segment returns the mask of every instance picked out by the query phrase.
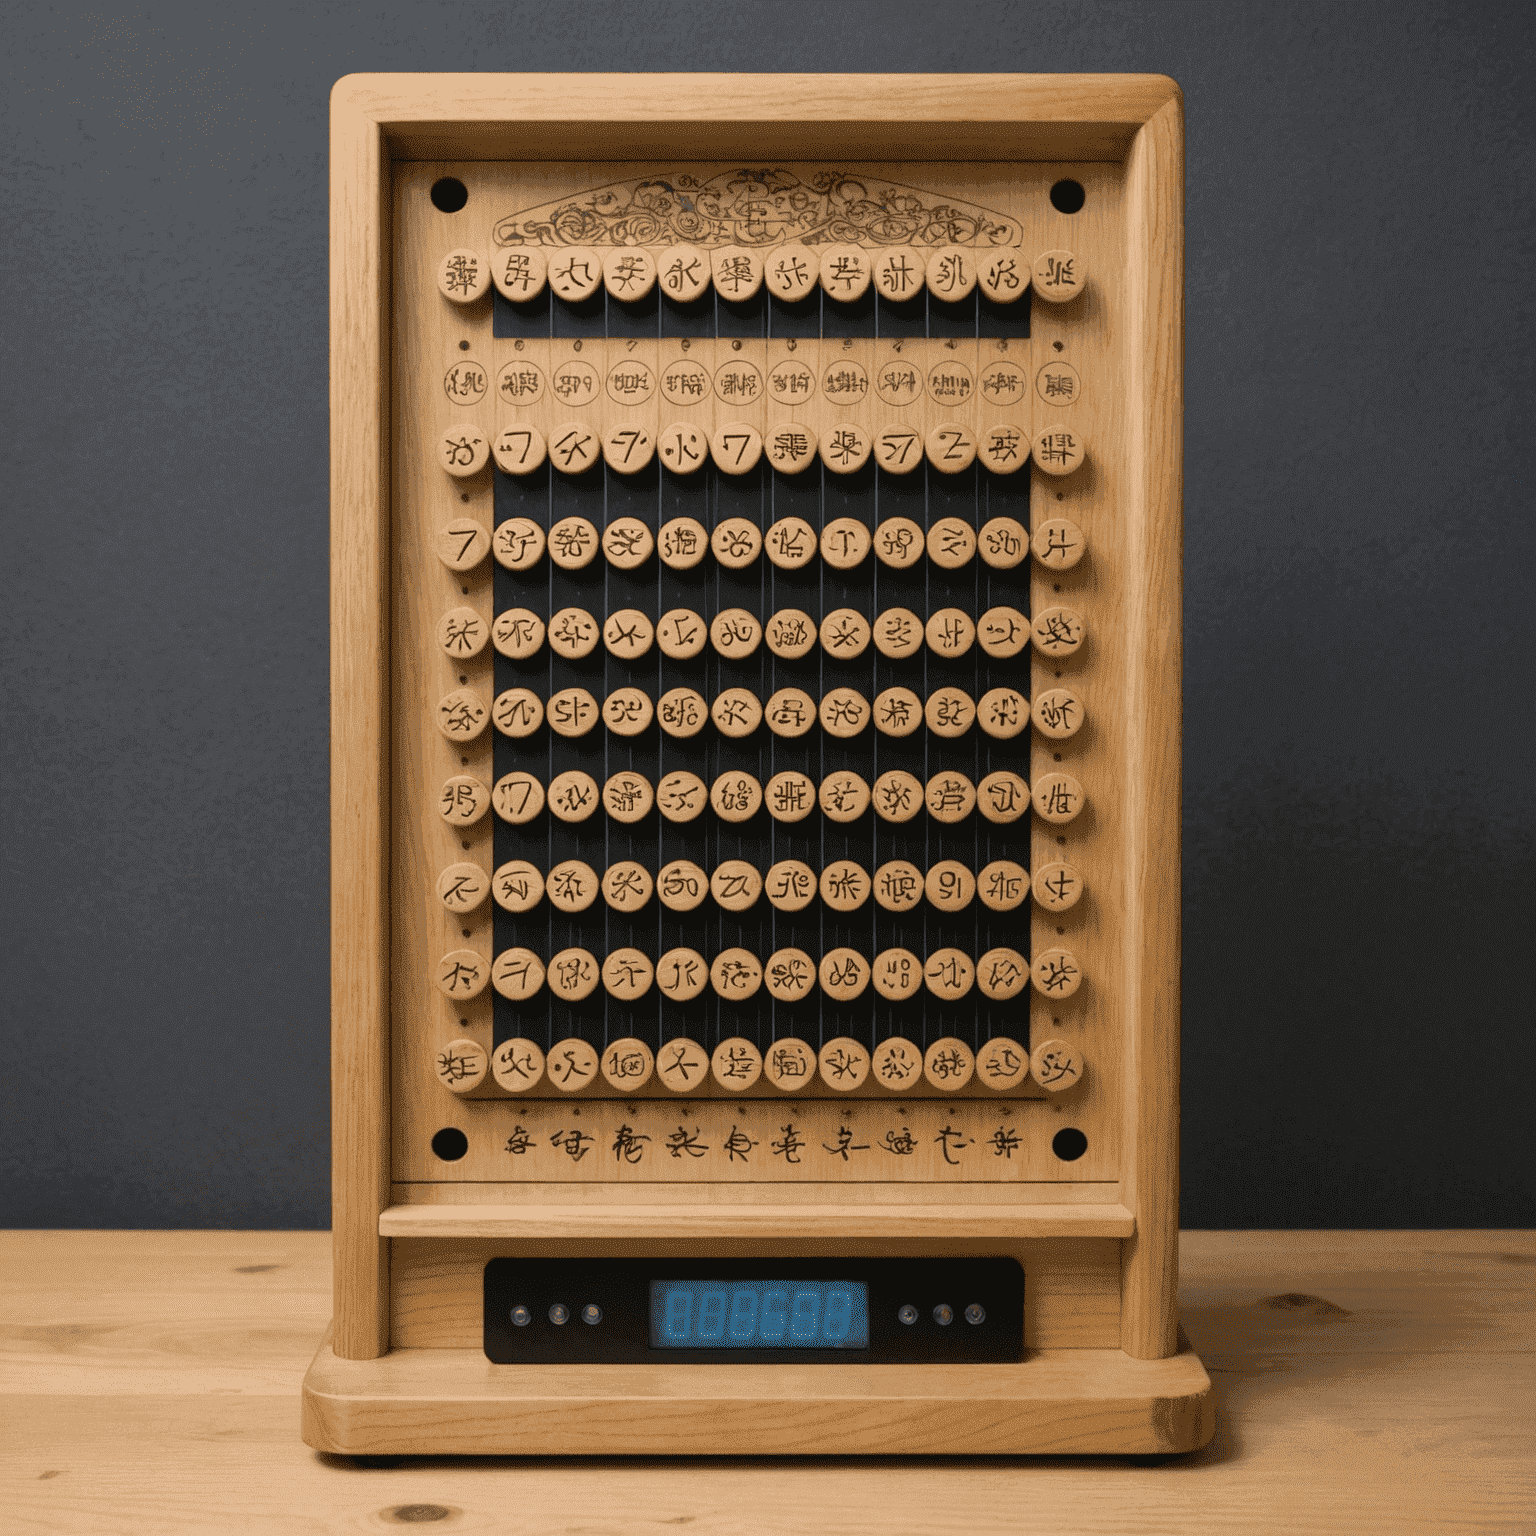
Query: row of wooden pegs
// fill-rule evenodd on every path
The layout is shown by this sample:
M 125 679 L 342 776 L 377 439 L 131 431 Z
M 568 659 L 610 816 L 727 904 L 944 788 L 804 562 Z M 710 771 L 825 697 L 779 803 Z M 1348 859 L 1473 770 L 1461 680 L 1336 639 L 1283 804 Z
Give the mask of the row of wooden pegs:
M 546 621 L 527 608 L 506 609 L 489 622 L 472 607 L 456 607 L 443 615 L 436 628 L 437 645 L 454 661 L 473 659 L 491 642 L 498 654 L 518 662 L 534 657 L 545 644 L 565 660 L 580 660 L 594 653 L 600 637 L 608 653 L 620 661 L 635 661 L 649 654 L 654 644 L 671 660 L 688 660 L 701 654 L 707 642 L 724 660 L 743 660 L 755 654 L 762 643 L 779 659 L 798 661 L 818 646 L 833 661 L 853 661 L 862 656 L 871 643 L 887 660 L 913 657 L 924 647 L 947 661 L 965 656 L 976 643 L 992 659 L 1012 659 L 1030 643 L 1043 655 L 1059 659 L 1076 654 L 1087 636 L 1081 614 L 1061 604 L 1042 609 L 1032 620 L 1012 605 L 995 605 L 977 619 L 958 607 L 940 608 L 925 619 L 904 606 L 882 609 L 872 621 L 855 609 L 843 606 L 827 613 L 819 623 L 802 609 L 780 609 L 764 622 L 748 610 L 734 607 L 719 611 L 708 622 L 695 610 L 675 607 L 656 620 L 638 609 L 624 608 L 601 620 L 577 605 L 560 608 Z
M 547 289 L 564 301 L 578 304 L 603 290 L 618 303 L 637 303 L 656 291 L 681 304 L 701 300 L 711 288 L 727 302 L 746 302 L 762 291 L 788 304 L 805 301 L 818 287 L 835 302 L 856 302 L 871 290 L 893 303 L 908 303 L 927 293 L 941 302 L 962 302 L 978 289 L 991 303 L 1012 304 L 1029 292 L 1048 303 L 1070 302 L 1084 290 L 1087 273 L 1081 257 L 1065 249 L 1049 250 L 1031 259 L 1017 247 L 974 248 L 951 243 L 930 249 L 903 244 L 873 249 L 845 242 L 812 247 L 794 240 L 770 247 L 724 246 L 709 251 L 687 242 L 656 248 L 632 245 L 597 248 L 581 245 L 550 248 L 527 244 L 497 249 L 492 256 L 467 246 L 448 251 L 437 265 L 436 280 L 442 297 L 457 305 L 475 304 L 495 288 L 511 302 L 528 303 Z
M 894 1093 L 911 1092 L 924 1082 L 941 1093 L 955 1093 L 974 1081 L 999 1093 L 1019 1090 L 1031 1078 L 1050 1094 L 1059 1094 L 1082 1082 L 1085 1066 L 1081 1050 L 1057 1038 L 1044 1041 L 1032 1052 L 1011 1037 L 993 1036 L 975 1053 L 964 1041 L 949 1036 L 935 1041 L 925 1051 L 903 1037 L 889 1037 L 871 1051 L 851 1037 L 832 1038 L 817 1051 L 796 1036 L 774 1040 L 765 1053 L 745 1037 L 726 1038 L 711 1053 L 687 1036 L 670 1040 L 656 1053 L 642 1040 L 628 1036 L 598 1049 L 578 1036 L 561 1040 L 546 1053 L 537 1043 L 520 1037 L 507 1040 L 490 1053 L 476 1041 L 460 1037 L 433 1054 L 433 1073 L 448 1091 L 463 1095 L 479 1087 L 487 1075 L 509 1094 L 525 1094 L 546 1080 L 558 1092 L 577 1093 L 603 1083 L 615 1094 L 632 1095 L 654 1082 L 672 1094 L 692 1094 L 709 1085 L 728 1095 L 746 1092 L 762 1082 L 785 1093 L 801 1092 L 819 1082 L 836 1093 L 855 1092 L 869 1082 Z

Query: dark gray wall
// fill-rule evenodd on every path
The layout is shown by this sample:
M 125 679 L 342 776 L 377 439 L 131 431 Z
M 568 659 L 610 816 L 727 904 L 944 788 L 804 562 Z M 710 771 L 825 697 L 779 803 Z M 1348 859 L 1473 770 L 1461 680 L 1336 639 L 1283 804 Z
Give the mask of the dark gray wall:
M 1533 20 L 1528 4 L 825 4 L 430 4 L 93 7 L 14 0 L 3 23 L 4 551 L 0 580 L 0 1001 L 5 1025 L 2 1225 L 278 1227 L 327 1225 L 326 131 L 331 82 L 357 69 L 1161 70 L 1181 81 L 1188 108 L 1188 298 L 1184 1218 L 1192 1226 L 1455 1226 L 1529 1223 L 1533 927 L 1532 659 Z

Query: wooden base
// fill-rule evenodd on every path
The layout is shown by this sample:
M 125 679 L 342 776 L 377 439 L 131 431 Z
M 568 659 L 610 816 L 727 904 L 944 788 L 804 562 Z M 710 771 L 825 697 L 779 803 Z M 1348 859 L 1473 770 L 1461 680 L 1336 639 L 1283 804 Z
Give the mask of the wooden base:
M 860 1366 L 496 1366 L 475 1349 L 400 1349 L 373 1361 L 342 1361 L 333 1354 L 328 1333 L 304 1380 L 302 1432 L 307 1445 L 338 1454 L 634 1455 L 1069 1454 L 1185 1453 L 1207 1444 L 1215 1428 L 1209 1376 L 1187 1343 L 1170 1359 L 1143 1362 L 1116 1350 L 1060 1349 L 1033 1351 L 1017 1365 Z

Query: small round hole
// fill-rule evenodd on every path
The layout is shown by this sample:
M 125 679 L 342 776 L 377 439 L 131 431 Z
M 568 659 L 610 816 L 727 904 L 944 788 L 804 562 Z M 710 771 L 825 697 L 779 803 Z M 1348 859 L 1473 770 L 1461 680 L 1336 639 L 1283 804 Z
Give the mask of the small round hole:
M 459 1028 L 468 1028 L 468 1023 L 467 1019 L 461 1018 L 459 1021 Z
M 1062 590 L 1061 585 L 1058 583 L 1053 585 L 1053 591 L 1059 592 Z
M 461 756 L 461 765 L 467 766 L 470 760 L 467 756 Z
M 440 179 L 433 184 L 430 194 L 433 205 L 440 211 L 447 213 L 456 213 L 465 207 L 468 199 L 467 188 L 458 178 L 446 177 Z M 1054 201 L 1054 189 L 1052 195 Z
M 465 684 L 468 680 L 466 674 L 459 674 L 458 680 L 461 684 Z M 1057 675 L 1060 676 L 1059 672 Z
M 1064 344 L 1059 341 L 1053 342 L 1053 349 L 1058 352 L 1064 351 Z
M 1063 936 L 1065 932 L 1064 927 L 1057 927 L 1056 932 L 1058 936 Z M 470 930 L 464 930 L 465 935 L 467 936 Z
M 1066 836 L 1057 836 L 1056 841 L 1059 845 L 1065 845 L 1066 841 Z M 463 845 L 467 848 L 469 845 L 467 842 Z
M 1056 492 L 1056 499 L 1060 501 L 1064 500 L 1064 492 Z
M 1052 1149 L 1057 1158 L 1065 1162 L 1076 1161 L 1084 1155 L 1088 1145 L 1086 1135 L 1076 1128 L 1066 1128 L 1056 1133 L 1052 1140 Z
M 450 1162 L 462 1159 L 468 1151 L 468 1141 L 466 1135 L 460 1129 L 448 1127 L 440 1130 L 432 1137 L 431 1146 L 434 1155 L 441 1160 Z
M 462 585 L 461 588 L 461 593 L 467 595 L 469 591 L 468 585 Z
M 1084 205 L 1086 195 L 1081 183 L 1071 179 L 1065 179 L 1054 184 L 1050 192 L 1050 200 L 1053 207 L 1059 212 L 1070 215 L 1079 212 Z
M 472 846 L 469 840 L 461 840 L 461 848 L 468 850 Z
M 461 931 L 461 935 L 466 938 L 471 937 L 471 930 L 467 928 L 463 928 Z M 1063 933 L 1064 929 L 1058 929 L 1058 933 Z
M 1058 762 L 1062 760 L 1062 755 L 1059 753 L 1053 753 L 1053 759 Z
M 461 503 L 468 503 L 470 499 L 469 493 L 461 493 Z
M 459 349 L 462 351 L 468 351 L 470 348 L 470 342 L 467 340 L 461 340 L 459 344 Z

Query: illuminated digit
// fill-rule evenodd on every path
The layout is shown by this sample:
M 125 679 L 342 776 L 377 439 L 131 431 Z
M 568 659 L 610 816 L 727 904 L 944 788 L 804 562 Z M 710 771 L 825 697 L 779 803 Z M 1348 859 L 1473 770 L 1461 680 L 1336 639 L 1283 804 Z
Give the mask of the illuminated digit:
M 686 1289 L 675 1288 L 668 1292 L 666 1304 L 666 1332 L 669 1339 L 681 1342 L 688 1338 L 691 1319 L 691 1295 Z
M 719 1290 L 708 1290 L 701 1294 L 698 1325 L 698 1338 L 705 1340 L 720 1340 L 723 1335 L 727 1309 L 726 1292 Z
M 729 1323 L 730 1338 L 734 1342 L 747 1342 L 753 1338 L 757 1328 L 758 1296 L 754 1288 L 744 1287 L 735 1291 L 732 1298 Z
M 826 1307 L 821 1330 L 825 1338 L 834 1343 L 841 1343 L 847 1338 L 851 1324 L 853 1305 L 852 1293 L 844 1287 L 830 1287 L 826 1295 Z
M 768 1344 L 784 1340 L 788 1321 L 786 1306 L 787 1292 L 780 1288 L 773 1288 L 766 1291 L 763 1296 L 757 1337 Z
M 791 1337 L 796 1340 L 810 1341 L 814 1339 L 818 1330 L 820 1307 L 820 1293 L 811 1289 L 795 1292 L 791 1321 Z

